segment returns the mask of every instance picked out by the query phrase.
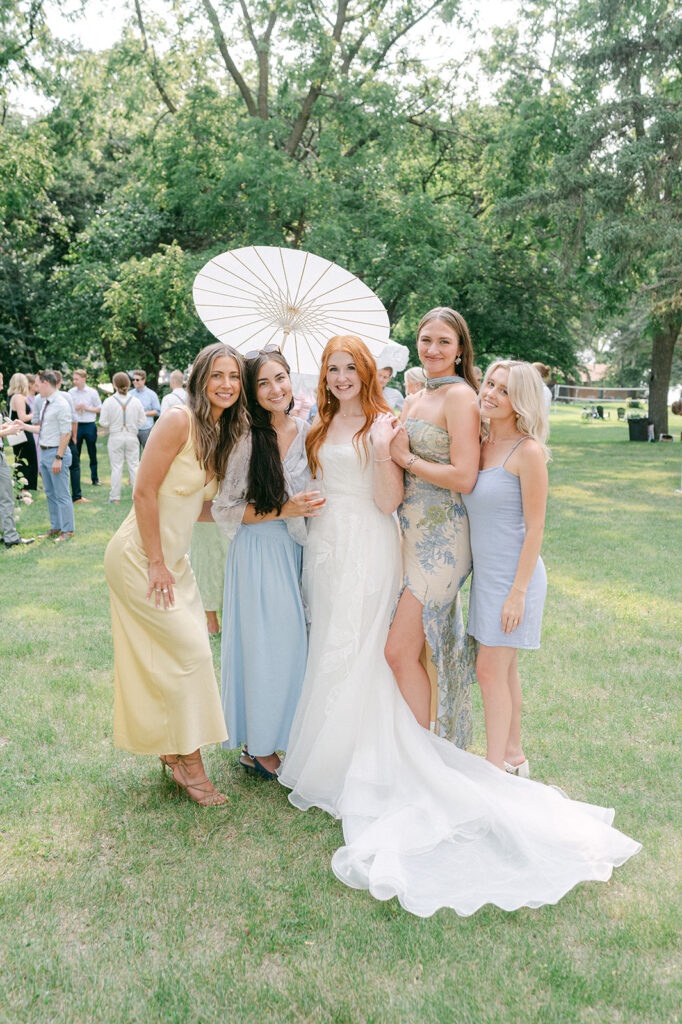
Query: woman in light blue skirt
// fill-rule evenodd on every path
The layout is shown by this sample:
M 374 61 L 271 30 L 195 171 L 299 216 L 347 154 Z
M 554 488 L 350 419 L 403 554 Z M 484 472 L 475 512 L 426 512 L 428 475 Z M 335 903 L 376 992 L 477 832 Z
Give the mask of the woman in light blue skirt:
M 266 349 L 247 361 L 246 380 L 252 427 L 233 453 L 212 512 L 215 520 L 227 535 L 233 537 L 226 562 L 222 636 L 222 698 L 229 741 L 222 745 L 228 750 L 242 745 L 241 765 L 273 780 L 280 762 L 278 750 L 285 750 L 305 671 L 307 652 L 306 622 L 300 588 L 302 547 L 306 540 L 305 516 L 316 515 L 323 502 L 310 486 L 311 476 L 304 446 L 309 424 L 288 414 L 293 402 L 288 364 L 277 349 Z

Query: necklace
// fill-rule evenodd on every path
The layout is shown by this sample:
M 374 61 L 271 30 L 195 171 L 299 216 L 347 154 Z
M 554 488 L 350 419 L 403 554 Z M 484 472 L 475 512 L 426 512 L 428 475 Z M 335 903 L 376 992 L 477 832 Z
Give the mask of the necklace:
M 427 378 L 426 381 L 425 386 L 427 390 L 435 390 L 445 385 L 457 382 L 461 382 L 463 378 L 457 375 L 451 375 L 447 376 L 434 378 Z
M 502 437 L 493 439 L 489 435 L 484 438 L 484 441 L 490 445 L 493 446 L 497 444 L 516 440 L 520 435 L 516 434 L 515 435 L 506 437 Z

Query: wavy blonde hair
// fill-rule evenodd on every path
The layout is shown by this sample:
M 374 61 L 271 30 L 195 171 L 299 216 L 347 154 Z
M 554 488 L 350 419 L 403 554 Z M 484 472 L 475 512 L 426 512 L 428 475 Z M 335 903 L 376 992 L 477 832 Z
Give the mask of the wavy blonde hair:
M 24 396 L 28 396 L 29 385 L 28 378 L 23 373 L 17 372 L 10 378 L 8 390 L 8 398 L 16 394 L 20 394 Z
M 495 360 L 487 369 L 481 387 L 482 395 L 486 382 L 497 369 L 508 369 L 508 382 L 507 389 L 511 405 L 515 414 L 516 426 L 520 433 L 531 436 L 541 446 L 546 462 L 552 457 L 546 444 L 549 434 L 549 424 L 544 397 L 542 380 L 533 365 L 527 362 L 512 360 Z M 487 433 L 487 426 L 483 431 Z
M 199 352 L 194 361 L 187 385 L 187 405 L 192 415 L 194 430 L 194 442 L 198 461 L 206 471 L 215 475 L 219 481 L 224 478 L 229 455 L 237 441 L 249 428 L 245 389 L 245 369 L 243 357 L 231 346 L 218 342 L 205 347 Z M 213 421 L 210 403 L 206 393 L 207 384 L 215 362 L 220 356 L 228 356 L 236 362 L 240 378 L 240 394 L 235 404 L 224 411 L 215 425 Z
M 340 405 L 339 401 L 329 390 L 326 385 L 326 380 L 330 359 L 336 352 L 346 352 L 353 360 L 362 385 L 360 398 L 365 420 L 364 424 L 353 437 L 353 443 L 359 455 L 360 451 L 359 445 L 362 441 L 365 457 L 369 456 L 368 441 L 369 431 L 376 416 L 391 411 L 383 396 L 382 390 L 377 378 L 377 367 L 374 359 L 364 342 L 356 336 L 350 334 L 331 337 L 323 352 L 317 394 L 318 417 L 308 435 L 306 446 L 311 471 L 314 477 L 319 467 L 318 451 L 326 438 L 330 424 Z

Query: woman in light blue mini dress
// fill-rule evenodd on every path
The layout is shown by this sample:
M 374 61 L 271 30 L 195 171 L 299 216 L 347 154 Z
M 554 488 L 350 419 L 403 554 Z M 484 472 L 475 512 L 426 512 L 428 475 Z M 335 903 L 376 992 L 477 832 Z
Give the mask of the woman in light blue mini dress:
M 475 488 L 462 496 L 469 517 L 473 572 L 467 632 L 480 643 L 476 669 L 484 704 L 488 761 L 514 774 L 529 778 L 529 766 L 521 745 L 521 687 L 518 671 L 518 649 L 538 649 L 546 589 L 546 573 L 540 554 L 544 526 L 547 492 L 548 424 L 540 377 L 530 364 L 510 360 L 494 362 L 488 369 L 480 391 L 481 416 L 489 425 L 481 445 L 480 468 Z
M 289 366 L 278 350 L 268 348 L 246 362 L 246 385 L 252 428 L 235 449 L 213 508 L 213 518 L 231 540 L 225 571 L 222 640 L 222 701 L 229 738 L 223 748 L 243 747 L 240 762 L 245 768 L 273 780 L 280 762 L 277 750 L 285 750 L 305 671 L 307 652 L 306 622 L 300 588 L 302 548 L 306 541 L 305 516 L 314 516 L 323 503 L 318 492 L 310 489 L 311 477 L 304 445 L 309 424 L 288 415 L 292 402 Z

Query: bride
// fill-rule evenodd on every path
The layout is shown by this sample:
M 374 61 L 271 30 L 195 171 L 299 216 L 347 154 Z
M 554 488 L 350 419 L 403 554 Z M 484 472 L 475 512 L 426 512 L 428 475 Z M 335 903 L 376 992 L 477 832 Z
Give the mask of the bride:
M 641 845 L 611 827 L 614 811 L 567 799 L 552 787 L 506 774 L 484 759 L 461 750 L 420 726 L 404 701 L 384 657 L 384 645 L 401 585 L 400 537 L 393 513 L 402 498 L 402 472 L 390 458 L 390 443 L 400 428 L 384 406 L 371 353 L 357 337 L 332 337 L 324 350 L 317 398 L 319 416 L 307 440 L 310 466 L 327 503 L 319 517 L 311 521 L 303 568 L 303 592 L 312 617 L 306 673 L 280 778 L 296 808 L 317 806 L 342 820 L 345 843 L 333 856 L 332 867 L 339 880 L 383 900 L 396 896 L 407 911 L 427 917 L 443 906 L 467 916 L 488 902 L 509 910 L 555 902 L 580 881 L 609 879 L 612 869 L 639 851 Z

